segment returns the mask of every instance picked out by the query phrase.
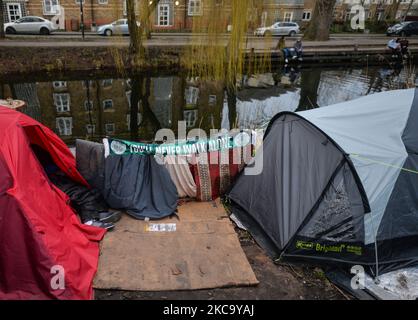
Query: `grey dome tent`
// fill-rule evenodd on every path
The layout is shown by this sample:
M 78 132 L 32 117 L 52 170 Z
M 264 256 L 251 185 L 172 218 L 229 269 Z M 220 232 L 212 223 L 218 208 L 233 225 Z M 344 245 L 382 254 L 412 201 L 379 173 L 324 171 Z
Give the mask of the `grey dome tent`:
M 262 161 L 263 169 L 260 175 L 246 175 L 245 169 L 227 195 L 231 203 L 232 212 L 237 216 L 255 238 L 272 256 L 316 261 L 330 264 L 364 265 L 370 272 L 385 272 L 418 263 L 418 94 L 413 88 L 374 94 L 351 101 L 298 113 L 286 112 L 277 114 L 270 122 L 264 137 L 263 151 L 256 154 L 256 161 Z

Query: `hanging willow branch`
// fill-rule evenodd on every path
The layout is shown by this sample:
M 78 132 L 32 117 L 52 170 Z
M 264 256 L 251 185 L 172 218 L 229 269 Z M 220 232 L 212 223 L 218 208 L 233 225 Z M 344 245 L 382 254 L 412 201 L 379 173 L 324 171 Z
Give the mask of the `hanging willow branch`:
M 203 80 L 214 81 L 225 81 L 227 87 L 235 87 L 237 79 L 243 75 L 247 53 L 251 58 L 256 54 L 247 47 L 247 34 L 249 26 L 259 26 L 259 16 L 254 13 L 259 4 L 253 0 L 230 0 L 231 11 L 229 13 L 226 7 L 215 0 L 206 0 L 205 10 L 208 10 L 204 16 L 196 16 L 192 18 L 192 32 L 202 35 L 196 39 L 191 40 L 190 46 L 186 49 L 182 58 L 182 64 L 188 70 L 191 77 L 197 77 Z M 264 72 L 270 70 L 271 62 L 270 50 L 266 50 L 264 55 L 256 59 L 249 59 L 252 64 L 246 69 L 251 71 L 251 73 Z M 230 33 L 225 39 L 225 34 L 228 24 L 232 27 Z M 266 43 L 271 46 L 272 45 L 271 38 L 266 37 Z M 203 17 L 211 17 L 208 19 Z

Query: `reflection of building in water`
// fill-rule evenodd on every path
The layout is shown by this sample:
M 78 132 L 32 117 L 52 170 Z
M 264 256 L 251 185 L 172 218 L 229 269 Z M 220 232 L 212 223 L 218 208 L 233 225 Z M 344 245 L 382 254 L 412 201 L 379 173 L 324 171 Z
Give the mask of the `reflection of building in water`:
M 66 143 L 73 143 L 76 138 L 98 140 L 105 136 L 114 136 L 127 139 L 130 137 L 130 98 L 133 90 L 137 90 L 141 88 L 131 88 L 131 81 L 123 79 L 100 79 L 102 80 L 41 82 L 34 84 L 16 84 L 12 86 L 21 99 L 27 101 L 30 106 L 34 106 L 33 110 L 37 110 L 36 118 L 56 132 Z M 176 77 L 160 77 L 151 79 L 151 85 L 147 99 L 151 108 L 162 128 L 170 128 L 176 130 L 178 121 L 185 120 L 189 129 L 197 127 L 207 130 L 220 127 L 221 114 L 223 98 L 222 87 L 212 83 L 201 83 L 189 85 L 184 78 Z M 138 113 L 138 123 L 140 126 L 142 119 L 142 114 Z
M 275 114 L 285 111 L 295 111 L 299 105 L 300 95 L 300 89 L 290 90 L 285 91 L 276 87 L 272 87 L 269 89 L 252 89 L 250 94 L 244 90 L 239 94 L 237 105 L 238 127 L 241 129 L 255 129 L 266 125 Z
M 172 123 L 173 103 L 173 87 L 174 77 L 163 77 L 159 78 L 152 78 L 152 83 L 153 91 L 149 100 L 153 99 L 150 102 L 152 109 L 160 124 L 161 128 L 170 128 Z
M 41 121 L 46 125 L 54 129 L 64 140 L 69 142 L 77 138 L 97 138 L 109 135 L 119 135 L 124 136 L 128 133 L 127 120 L 127 115 L 129 110 L 127 97 L 126 93 L 127 87 L 125 80 L 106 79 L 104 80 L 76 81 L 59 81 L 38 83 L 37 86 L 38 95 L 41 106 Z
M 195 128 L 199 128 L 209 133 L 210 129 L 221 129 L 221 123 L 223 103 L 223 93 L 224 91 L 222 83 L 208 82 L 199 82 L 195 80 L 188 81 L 184 90 L 184 97 L 185 103 L 183 113 L 183 118 L 188 129 Z

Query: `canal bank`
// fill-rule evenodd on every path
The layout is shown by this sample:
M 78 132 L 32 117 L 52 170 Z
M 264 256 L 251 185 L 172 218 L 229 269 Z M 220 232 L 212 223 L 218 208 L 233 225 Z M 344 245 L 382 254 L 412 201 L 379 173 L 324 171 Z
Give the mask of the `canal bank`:
M 43 38 L 37 39 L 29 38 L 27 39 L 10 39 L 0 42 L 0 58 L 2 62 L 0 66 L 0 79 L 6 80 L 26 74 L 43 73 L 60 73 L 64 75 L 71 73 L 114 70 L 116 66 L 121 75 L 136 72 L 144 73 L 152 75 L 177 72 L 182 69 L 182 56 L 193 44 L 188 39 L 176 40 L 168 38 L 159 38 L 151 40 L 145 43 L 146 55 L 138 64 L 133 65 L 128 53 L 129 38 L 106 39 L 92 39 L 84 41 L 74 41 L 63 42 L 53 38 L 47 39 Z M 370 39 L 360 38 L 358 39 L 334 39 L 329 41 L 317 42 L 308 41 L 304 42 L 304 60 L 297 64 L 315 64 L 320 63 L 323 67 L 343 62 L 363 66 L 394 62 L 391 53 L 386 49 L 386 38 Z M 250 39 L 246 44 L 246 60 L 257 59 L 263 59 L 267 56 L 271 56 L 272 63 L 280 64 L 284 62 L 281 53 L 274 49 L 277 39 Z M 418 53 L 418 39 L 411 38 L 409 47 L 411 54 L 411 59 L 414 60 Z M 293 39 L 287 39 L 286 44 L 287 48 L 293 45 Z M 220 44 L 226 47 L 226 40 Z

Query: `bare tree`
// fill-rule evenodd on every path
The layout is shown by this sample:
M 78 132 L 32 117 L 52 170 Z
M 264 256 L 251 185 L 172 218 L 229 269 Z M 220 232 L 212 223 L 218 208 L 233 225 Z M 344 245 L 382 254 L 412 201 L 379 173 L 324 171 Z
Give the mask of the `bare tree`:
M 402 20 L 405 21 L 406 18 L 412 7 L 414 0 L 410 0 L 410 1 L 407 8 L 405 12 Z
M 4 25 L 4 13 L 3 0 L 0 0 L 0 39 L 4 39 L 5 38 Z
M 304 35 L 304 39 L 311 40 L 322 41 L 329 40 L 329 32 L 330 28 L 333 18 L 334 9 L 336 0 L 316 0 L 315 7 L 311 20 Z
M 394 20 L 396 19 L 397 11 L 398 11 L 401 0 L 393 0 L 391 4 L 386 8 L 385 13 L 385 19 L 390 20 Z

